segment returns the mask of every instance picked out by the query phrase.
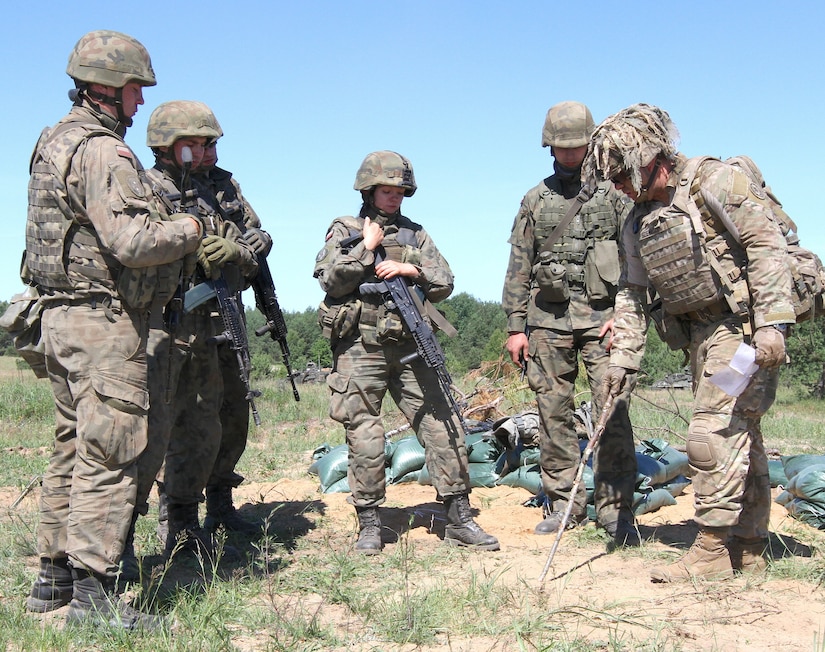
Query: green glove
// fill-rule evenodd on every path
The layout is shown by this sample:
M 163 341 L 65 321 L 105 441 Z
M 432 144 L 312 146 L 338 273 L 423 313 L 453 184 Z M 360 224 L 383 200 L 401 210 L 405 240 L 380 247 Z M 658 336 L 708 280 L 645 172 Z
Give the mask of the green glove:
M 197 251 L 197 261 L 200 265 L 206 278 L 214 280 L 220 277 L 221 273 L 220 267 L 211 265 L 211 264 L 206 255 L 203 246 L 202 242 Z
M 214 235 L 209 235 L 203 239 L 202 246 L 203 254 L 212 266 L 220 268 L 229 262 L 237 261 L 241 255 L 240 247 L 232 241 L 222 237 Z
M 248 228 L 243 235 L 245 240 L 253 249 L 256 255 L 265 258 L 269 253 L 272 247 L 272 239 L 267 232 L 257 228 Z

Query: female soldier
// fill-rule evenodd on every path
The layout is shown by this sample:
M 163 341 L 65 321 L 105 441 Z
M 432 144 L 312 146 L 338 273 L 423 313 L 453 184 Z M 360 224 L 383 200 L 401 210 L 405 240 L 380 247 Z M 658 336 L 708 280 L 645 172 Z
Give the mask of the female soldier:
M 334 365 L 327 382 L 331 390 L 330 417 L 344 425 L 349 452 L 348 479 L 361 530 L 355 548 L 365 554 L 377 554 L 382 548 L 380 519 L 377 507 L 385 501 L 385 432 L 380 415 L 381 403 L 387 390 L 414 429 L 425 450 L 426 465 L 440 499 L 444 500 L 447 516 L 444 541 L 450 545 L 471 546 L 487 550 L 499 550 L 498 539 L 484 532 L 472 518 L 469 500 L 470 486 L 466 451 L 461 423 L 440 388 L 436 373 L 418 358 L 406 363 L 401 361 L 416 352 L 416 345 L 392 304 L 386 305 L 381 292 L 369 292 L 370 284 L 401 276 L 420 297 L 427 313 L 437 312 L 428 303 L 445 299 L 453 291 L 453 276 L 448 264 L 424 229 L 400 213 L 401 200 L 417 191 L 410 161 L 395 152 L 381 151 L 368 154 L 358 171 L 354 188 L 362 193 L 363 203 L 358 217 L 337 217 L 327 231 L 325 246 L 317 256 L 314 274 L 327 294 L 320 310 L 320 323 L 333 349 Z

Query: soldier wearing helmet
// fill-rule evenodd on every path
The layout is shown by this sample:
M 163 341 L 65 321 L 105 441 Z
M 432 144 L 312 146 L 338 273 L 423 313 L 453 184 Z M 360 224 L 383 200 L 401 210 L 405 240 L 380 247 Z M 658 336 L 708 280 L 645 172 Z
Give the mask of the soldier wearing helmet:
M 198 508 L 221 446 L 222 434 L 220 412 L 224 397 L 219 347 L 210 339 L 221 334 L 224 329 L 215 297 L 192 309 L 163 310 L 163 306 L 152 306 L 149 350 L 150 428 L 152 438 L 139 462 L 137 499 L 125 558 L 124 573 L 129 579 L 140 576 L 132 545 L 135 518 L 148 510 L 147 499 L 160 469 L 164 468 L 161 487 L 168 517 L 164 553 L 169 558 L 173 551 L 206 554 L 215 560 L 216 550 L 212 536 L 199 525 Z M 177 296 L 183 296 L 193 287 L 222 276 L 231 294 L 238 295 L 258 270 L 256 254 L 212 189 L 194 178 L 207 150 L 223 133 L 211 109 L 199 101 L 177 100 L 161 104 L 152 112 L 147 127 L 147 144 L 155 154 L 156 165 L 147 172 L 153 193 L 170 211 L 195 213 L 204 225 L 205 236 L 196 258 L 181 276 Z M 237 551 L 223 548 L 225 556 Z
M 474 521 L 470 512 L 468 462 L 462 426 L 441 391 L 436 373 L 419 358 L 407 363 L 405 358 L 416 353 L 416 345 L 391 302 L 385 302 L 379 293 L 362 291 L 364 284 L 401 276 L 420 299 L 427 317 L 451 328 L 431 304 L 447 298 L 453 290 L 453 273 L 427 232 L 400 212 L 402 201 L 418 189 L 410 161 L 394 151 L 377 151 L 366 156 L 356 175 L 354 190 L 360 191 L 363 202 L 358 217 L 337 217 L 327 231 L 326 244 L 317 256 L 314 273 L 326 295 L 319 310 L 319 321 L 333 351 L 333 370 L 327 380 L 331 392 L 330 417 L 344 425 L 349 449 L 349 484 L 359 523 L 359 535 L 354 549 L 366 555 L 378 554 L 383 547 L 379 506 L 385 502 L 385 433 L 380 414 L 383 398 L 388 390 L 426 448 L 426 463 L 439 497 L 445 503 L 447 518 L 444 539 L 446 544 L 498 551 L 500 544 Z
M 606 119 L 594 132 L 585 164 L 586 178 L 610 181 L 635 201 L 620 238 L 623 254 L 610 363 L 603 380 L 603 393 L 626 391 L 633 381 L 643 355 L 646 329 L 652 316 L 663 339 L 674 348 L 689 351 L 694 382 L 694 409 L 688 431 L 687 452 L 692 467 L 698 535 L 689 551 L 677 562 L 650 571 L 653 582 L 668 582 L 696 577 L 727 578 L 738 572 L 764 571 L 770 508 L 770 485 L 760 419 L 774 401 L 780 367 L 785 361 L 785 327 L 796 320 L 791 298 L 791 279 L 785 263 L 786 244 L 764 189 L 736 167 L 708 157 L 687 158 L 676 150 L 677 131 L 666 111 L 654 106 L 638 103 Z M 743 344 L 749 344 L 758 368 L 745 388 L 724 390 L 713 383 L 713 375 L 726 367 Z
M 148 401 L 146 351 L 149 306 L 165 304 L 172 296 L 184 256 L 196 252 L 202 234 L 199 222 L 189 216 L 169 214 L 154 199 L 142 165 L 122 137 L 142 100 L 142 87 L 156 84 L 149 56 L 141 43 L 124 34 L 103 30 L 83 35 L 70 55 L 67 73 L 75 80 L 74 107 L 55 127 L 43 131 L 32 156 L 23 280 L 38 289 L 43 301 L 42 336 L 58 417 L 54 449 L 44 480 L 37 540 L 42 567 L 27 602 L 28 610 L 47 612 L 69 603 L 68 620 L 112 624 L 130 629 L 158 625 L 157 618 L 137 611 L 119 601 L 115 594 L 115 581 L 135 496 L 137 460 L 146 445 Z
M 507 348 L 514 362 L 526 366 L 526 376 L 536 395 L 542 426 L 540 441 L 542 485 L 545 497 L 543 519 L 535 528 L 536 535 L 557 532 L 569 501 L 574 501 L 568 528 L 587 521 L 586 495 L 582 484 L 576 495 L 570 495 L 581 457 L 573 413 L 575 385 L 580 360 L 585 366 L 592 389 L 596 390 L 609 361 L 607 331 L 600 327 L 612 317 L 619 267 L 617 241 L 620 225 L 629 208 L 629 202 L 608 183 L 596 184 L 582 195 L 581 166 L 595 124 L 590 111 L 583 103 L 568 101 L 550 107 L 542 133 L 542 146 L 551 148 L 555 172 L 524 195 L 509 238 L 511 253 L 501 301 L 508 316 Z M 620 398 L 594 453 L 596 518 L 613 539 L 613 545 L 638 545 L 639 538 L 633 522 L 632 501 L 635 484 L 636 460 L 626 397 Z M 594 390 L 593 413 L 597 419 L 602 406 Z

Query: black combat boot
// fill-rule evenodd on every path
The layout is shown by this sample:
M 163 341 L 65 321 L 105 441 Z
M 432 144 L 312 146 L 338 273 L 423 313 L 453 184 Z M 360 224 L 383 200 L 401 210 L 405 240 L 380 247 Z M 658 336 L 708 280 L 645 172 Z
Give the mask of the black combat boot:
M 240 559 L 240 553 L 233 547 L 226 545 L 219 551 L 211 534 L 200 527 L 198 516 L 199 503 L 185 504 L 170 503 L 168 505 L 168 524 L 169 529 L 164 548 L 164 557 L 169 560 L 173 555 L 184 554 L 206 557 L 211 561 L 217 562 L 218 553 L 222 552 L 223 558 L 228 561 L 236 561 Z
M 232 486 L 208 486 L 206 490 L 206 516 L 204 522 L 204 529 L 213 533 L 222 524 L 225 529 L 252 536 L 261 535 L 262 526 L 243 519 L 239 514 L 233 504 L 232 495 Z
M 168 534 L 168 500 L 165 491 L 165 486 L 161 483 L 157 483 L 158 501 L 158 522 L 156 532 L 161 545 L 165 547 Z
M 162 617 L 141 612 L 122 601 L 115 593 L 115 578 L 104 576 L 82 569 L 73 569 L 73 594 L 66 617 L 66 625 L 78 625 L 89 624 L 129 630 L 153 630 L 163 625 L 165 621 Z
M 26 607 L 28 611 L 43 613 L 58 609 L 68 604 L 72 600 L 73 582 L 70 565 L 67 558 L 54 559 L 40 558 L 40 571 L 32 587 L 30 595 L 27 600 Z
M 374 555 L 379 554 L 382 549 L 383 545 L 381 538 L 381 523 L 378 508 L 374 507 L 356 507 L 359 523 L 359 534 L 358 539 L 355 545 L 355 550 L 366 555 Z
M 470 505 L 468 494 L 461 494 L 445 497 L 445 503 L 448 523 L 445 529 L 444 542 L 449 545 L 456 546 L 466 546 L 486 550 L 499 550 L 500 546 L 496 538 L 488 534 L 473 520 Z
M 136 556 L 134 548 L 135 528 L 138 515 L 135 513 L 132 518 L 129 530 L 124 544 L 124 548 L 120 562 L 120 571 L 118 577 L 119 582 L 136 582 L 140 580 L 140 564 Z
M 618 520 L 604 525 L 604 530 L 611 536 L 613 540 L 612 544 L 614 548 L 625 547 L 637 547 L 641 545 L 641 540 L 637 529 L 631 515 L 630 519 L 621 516 Z

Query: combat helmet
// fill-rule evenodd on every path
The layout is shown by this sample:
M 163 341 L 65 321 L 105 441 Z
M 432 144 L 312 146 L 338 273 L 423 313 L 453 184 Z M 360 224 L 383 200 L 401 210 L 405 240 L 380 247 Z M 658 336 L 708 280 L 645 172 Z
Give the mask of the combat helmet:
M 353 189 L 363 192 L 367 192 L 379 185 L 400 187 L 405 189 L 404 196 L 411 197 L 417 189 L 412 166 L 408 159 L 393 151 L 384 150 L 370 153 L 365 158 L 358 170 Z
M 542 147 L 548 147 L 575 148 L 587 145 L 595 126 L 592 115 L 587 106 L 581 103 L 572 101 L 565 101 L 555 105 L 548 110 L 542 132 Z
M 143 86 L 153 86 L 157 83 L 148 51 L 139 41 L 125 34 L 109 30 L 98 30 L 87 33 L 79 40 L 70 54 L 66 71 L 77 83 L 95 83 L 120 89 L 130 82 L 136 82 Z
M 661 108 L 639 102 L 605 119 L 594 131 L 583 166 L 582 179 L 586 184 L 611 179 L 620 173 L 626 174 L 636 193 L 642 193 L 641 169 L 650 164 L 659 155 L 668 160 L 674 159 L 677 153 L 679 134 L 668 113 Z
M 208 106 L 202 102 L 187 100 L 176 100 L 163 103 L 154 109 L 149 119 L 147 127 L 147 146 L 151 148 L 170 147 L 179 139 L 185 137 L 204 137 L 211 141 L 217 140 L 224 134 L 214 114 Z

